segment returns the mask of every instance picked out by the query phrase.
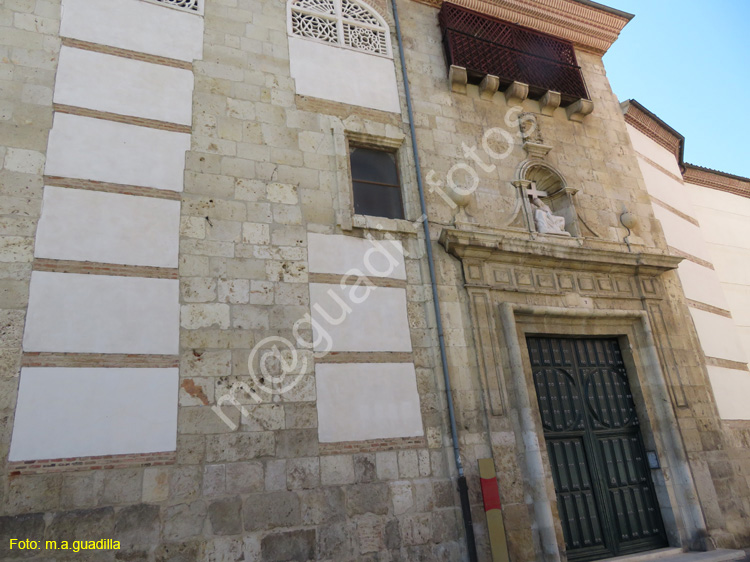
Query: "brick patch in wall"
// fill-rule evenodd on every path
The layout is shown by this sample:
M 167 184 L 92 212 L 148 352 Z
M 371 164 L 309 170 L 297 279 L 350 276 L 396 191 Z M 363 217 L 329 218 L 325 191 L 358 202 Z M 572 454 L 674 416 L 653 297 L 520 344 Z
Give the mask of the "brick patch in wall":
M 682 177 L 675 174 L 671 172 L 653 160 L 644 155 L 640 153 L 636 153 L 637 157 L 643 160 L 653 167 L 657 169 L 666 175 L 674 179 L 679 183 L 684 185 L 684 181 Z
M 189 62 L 156 55 L 148 54 L 130 50 L 74 39 L 63 36 L 61 45 L 111 55 L 177 68 L 188 70 L 192 71 L 193 65 Z
M 362 277 L 354 275 L 346 275 L 322 273 L 309 273 L 309 283 L 331 284 L 340 285 L 343 283 L 347 285 L 354 285 L 358 283 L 362 285 L 370 285 L 378 287 L 397 288 L 406 288 L 406 280 L 369 276 Z
M 191 134 L 191 126 L 145 118 L 125 115 L 56 103 L 52 105 L 55 112 L 80 116 L 110 121 L 149 128 L 187 134 Z
M 746 371 L 750 371 L 747 363 L 744 363 L 720 358 L 710 357 L 706 356 L 706 364 L 712 366 L 720 367 L 730 369 Z
M 75 178 L 71 178 L 56 176 L 44 176 L 44 181 L 45 185 L 70 188 L 121 194 L 181 201 L 181 193 L 173 191 L 133 185 L 122 184 Z
M 179 356 L 173 355 L 127 354 L 74 353 L 36 352 L 24 352 L 21 363 L 23 367 L 100 367 L 123 368 L 179 368 Z
M 8 462 L 9 477 L 29 474 L 97 470 L 106 470 L 110 469 L 169 465 L 176 463 L 176 451 L 167 451 L 169 452 L 142 453 L 62 458 Z
M 413 354 L 410 352 L 339 352 L 332 351 L 321 357 L 316 359 L 317 363 L 335 364 L 354 363 L 413 363 Z
M 682 212 L 667 203 L 660 200 L 652 195 L 650 195 L 650 198 L 653 203 L 667 210 L 681 218 L 686 221 L 694 225 L 699 227 L 700 225 L 697 219 Z
M 673 247 L 669 246 L 668 248 L 670 253 L 674 255 L 682 257 L 697 264 L 705 267 L 709 269 L 714 270 L 715 269 L 712 263 L 708 261 L 683 251 Z
M 343 103 L 305 96 L 297 95 L 295 97 L 296 106 L 299 110 L 336 116 L 345 119 L 352 115 L 356 115 L 362 119 L 374 121 L 385 124 L 390 124 L 400 128 L 402 125 L 401 118 L 401 114 L 386 112 Z
M 178 279 L 178 269 L 149 266 L 139 266 L 93 262 L 87 262 L 67 260 L 59 260 L 43 258 L 35 258 L 32 265 L 32 270 L 37 271 L 101 275 L 147 278 L 172 279 Z
M 732 318 L 732 315 L 730 311 L 698 301 L 690 299 L 686 299 L 687 303 L 689 307 L 704 311 L 721 316 L 728 318 Z
M 348 454 L 370 452 L 377 452 L 406 449 L 427 448 L 426 437 L 402 437 L 400 438 L 389 438 L 360 441 L 356 441 L 329 443 L 319 443 L 319 449 L 320 455 Z

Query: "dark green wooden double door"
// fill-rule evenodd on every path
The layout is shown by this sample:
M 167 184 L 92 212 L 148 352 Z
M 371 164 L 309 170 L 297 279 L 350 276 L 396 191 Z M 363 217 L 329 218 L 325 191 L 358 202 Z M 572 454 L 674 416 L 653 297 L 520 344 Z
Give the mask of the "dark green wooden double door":
M 634 404 L 617 339 L 582 339 L 536 336 L 527 338 L 533 376 L 557 498 L 557 502 L 569 560 L 596 560 L 666 546 L 665 534 L 650 474 Z

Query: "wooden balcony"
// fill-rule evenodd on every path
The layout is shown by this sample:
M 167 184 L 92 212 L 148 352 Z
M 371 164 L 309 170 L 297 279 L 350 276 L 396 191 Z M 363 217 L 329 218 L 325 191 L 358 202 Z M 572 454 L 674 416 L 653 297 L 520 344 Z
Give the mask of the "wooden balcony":
M 572 44 L 564 40 L 487 16 L 448 2 L 444 2 L 439 13 L 439 19 L 448 66 L 465 70 L 465 80 L 469 83 L 480 84 L 487 83 L 486 77 L 496 77 L 491 80 L 501 91 L 509 88 L 518 89 L 514 84 L 528 85 L 527 96 L 533 99 L 543 98 L 548 93 L 559 94 L 559 106 L 566 107 L 590 99 Z M 463 71 L 459 80 L 464 79 Z

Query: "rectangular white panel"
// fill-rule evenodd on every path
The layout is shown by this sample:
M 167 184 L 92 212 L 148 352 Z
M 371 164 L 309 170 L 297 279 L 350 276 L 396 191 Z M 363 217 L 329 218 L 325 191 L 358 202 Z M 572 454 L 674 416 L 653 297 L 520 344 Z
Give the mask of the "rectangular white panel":
M 700 228 L 694 224 L 666 209 L 657 205 L 652 205 L 655 217 L 661 222 L 667 243 L 671 246 L 685 252 L 704 260 L 711 261 L 711 255 L 705 242 Z
M 691 217 L 695 218 L 695 211 L 687 193 L 688 189 L 685 185 L 645 160 L 638 158 L 638 163 L 646 185 L 648 193 L 662 202 L 669 205 Z
M 62 46 L 60 54 L 55 85 L 54 102 L 69 105 L 130 116 L 134 116 L 187 125 L 191 123 L 192 109 L 193 73 L 188 70 L 95 52 Z
M 396 113 L 401 113 L 393 59 L 337 47 L 297 37 L 289 36 L 290 72 L 295 81 L 297 94 L 309 96 Z
M 706 356 L 740 362 L 746 362 L 747 358 L 739 338 L 735 324 L 732 319 L 694 308 L 690 309 L 702 347 Z
M 9 461 L 103 455 L 173 451 L 176 447 L 178 388 L 178 369 L 84 368 L 22 368 Z
M 43 258 L 163 267 L 178 267 L 178 258 L 180 203 L 176 201 L 103 192 L 46 186 L 44 190 L 42 212 L 37 231 L 35 250 L 35 256 Z
M 698 217 L 705 240 L 709 243 L 733 246 L 743 248 L 750 248 L 750 217 L 733 212 L 729 209 L 725 210 L 710 209 L 705 207 L 698 207 Z
M 717 275 L 715 271 L 703 266 L 688 260 L 683 260 L 679 266 L 678 271 L 685 295 L 689 299 L 695 300 L 713 306 L 728 310 L 729 306 L 725 298 Z
M 636 151 L 642 154 L 675 175 L 681 177 L 681 171 L 678 164 L 677 157 L 674 153 L 657 143 L 629 124 L 626 127 L 634 147 Z
M 691 199 L 694 206 L 707 208 L 739 214 L 750 217 L 750 199 L 739 195 L 693 184 L 687 183 Z
M 387 277 L 406 280 L 403 245 L 399 240 L 371 240 L 349 236 L 308 233 L 308 249 L 309 271 L 313 273 L 323 273 L 346 274 L 355 271 L 368 277 Z
M 384 364 L 317 364 L 316 369 L 317 401 L 319 437 L 321 442 L 357 441 L 384 438 L 408 437 L 424 435 L 414 367 L 412 363 L 388 363 Z
M 190 147 L 190 135 L 186 134 L 61 113 L 56 112 L 49 138 L 45 174 L 51 175 L 149 187 L 174 191 L 182 191 L 185 162 L 185 153 Z
M 203 34 L 203 18 L 198 15 L 136 0 L 62 0 L 61 36 L 187 61 L 202 58 Z
M 405 289 L 395 288 L 355 286 L 310 283 L 310 294 L 316 351 L 390 351 L 407 352 L 412 350 L 407 313 Z
M 745 326 L 750 327 L 750 286 L 735 285 L 731 284 L 724 284 L 723 290 L 727 300 L 729 308 L 732 312 L 733 318 L 735 322 L 738 326 Z
M 178 354 L 179 332 L 179 293 L 177 280 L 60 273 L 33 271 L 31 277 L 29 303 L 23 342 L 25 351 L 52 352 L 157 354 Z
M 750 249 L 714 244 L 708 244 L 712 257 L 712 261 L 722 283 L 731 283 L 746 286 L 750 286 L 750 267 L 745 266 L 750 262 Z
M 708 372 L 721 419 L 735 419 L 750 420 L 750 401 L 748 397 L 750 393 L 750 372 L 713 366 L 707 366 Z

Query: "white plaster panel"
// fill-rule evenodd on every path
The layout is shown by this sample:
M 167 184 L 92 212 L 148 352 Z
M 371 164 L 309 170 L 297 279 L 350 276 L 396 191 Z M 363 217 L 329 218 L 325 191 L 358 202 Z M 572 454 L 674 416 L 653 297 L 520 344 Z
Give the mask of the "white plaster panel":
M 746 266 L 750 263 L 750 249 L 714 244 L 708 244 L 712 257 L 712 261 L 722 283 L 733 283 L 743 285 L 750 285 L 750 267 Z
M 689 222 L 668 210 L 657 205 L 653 205 L 654 216 L 661 222 L 667 243 L 671 246 L 705 260 L 710 261 L 711 255 L 702 235 L 701 229 L 697 226 Z
M 178 390 L 178 369 L 74 368 L 27 368 L 22 368 L 9 460 L 13 461 L 67 457 L 174 451 L 176 447 Z
M 190 147 L 190 135 L 56 112 L 49 138 L 45 174 L 52 175 L 142 186 L 182 192 L 185 161 L 185 153 Z
M 368 277 L 387 277 L 405 280 L 406 276 L 403 245 L 399 240 L 384 240 L 378 241 L 339 235 L 331 235 L 311 233 L 308 236 L 308 249 L 309 271 L 315 273 L 322 273 L 345 274 L 356 270 Z
M 658 164 L 670 172 L 680 177 L 682 176 L 675 154 L 670 151 L 648 137 L 627 123 L 626 126 L 635 150 Z
M 706 356 L 741 362 L 747 362 L 746 354 L 738 336 L 736 328 L 732 319 L 697 309 L 689 308 L 704 352 Z
M 718 210 L 701 207 L 697 208 L 698 217 L 705 240 L 710 243 L 733 246 L 744 248 L 750 248 L 750 217 L 734 213 L 729 210 Z
M 85 50 L 62 46 L 55 83 L 54 102 L 91 109 L 182 124 L 190 125 L 192 116 L 193 73 L 187 70 Z
M 746 420 L 750 419 L 750 401 L 748 397 L 750 393 L 750 372 L 711 366 L 707 366 L 708 372 L 721 419 L 738 419 Z
M 42 212 L 37 231 L 35 250 L 35 256 L 45 258 L 162 267 L 178 267 L 180 203 L 176 201 L 111 193 L 46 186 L 44 190 Z
M 67 37 L 185 61 L 191 61 L 202 58 L 203 34 L 203 18 L 197 15 L 137 0 L 62 0 L 61 36 Z
M 723 291 L 736 324 L 740 326 L 750 326 L 750 286 L 723 284 Z
M 714 189 L 689 183 L 685 185 L 688 187 L 692 203 L 696 206 L 708 208 L 735 213 L 750 217 L 750 200 L 749 198 Z
M 370 291 L 367 295 L 368 286 L 346 286 L 311 283 L 310 288 L 310 295 L 314 325 L 315 351 L 390 351 L 407 352 L 412 350 L 407 313 L 405 288 L 369 287 Z
M 638 163 L 643 176 L 648 193 L 657 199 L 673 207 L 679 211 L 691 217 L 695 217 L 695 213 L 689 196 L 686 195 L 687 190 L 684 185 L 672 177 L 666 174 L 649 163 L 639 158 Z
M 737 331 L 739 339 L 745 351 L 745 357 L 750 358 L 750 327 L 744 326 L 738 326 Z
M 687 298 L 727 310 L 729 309 L 728 303 L 724 296 L 721 285 L 715 271 L 688 260 L 684 260 L 680 263 L 678 271 L 685 295 Z
M 297 37 L 289 36 L 290 73 L 296 84 L 296 94 L 314 97 L 396 113 L 401 112 L 395 73 L 395 67 L 392 59 L 325 44 Z
M 410 362 L 389 364 L 317 364 L 316 369 L 316 379 L 319 437 L 321 442 L 357 441 L 382 438 L 423 436 L 423 429 L 414 366 Z
M 23 342 L 25 351 L 54 352 L 154 354 L 174 354 L 178 353 L 179 327 L 179 293 L 177 280 L 59 273 L 34 271 L 31 276 L 29 303 Z

